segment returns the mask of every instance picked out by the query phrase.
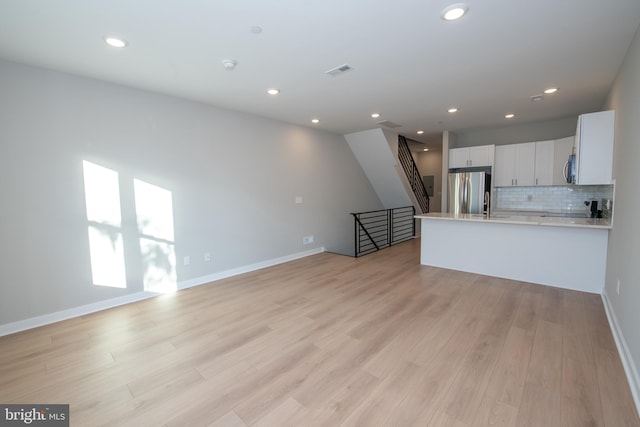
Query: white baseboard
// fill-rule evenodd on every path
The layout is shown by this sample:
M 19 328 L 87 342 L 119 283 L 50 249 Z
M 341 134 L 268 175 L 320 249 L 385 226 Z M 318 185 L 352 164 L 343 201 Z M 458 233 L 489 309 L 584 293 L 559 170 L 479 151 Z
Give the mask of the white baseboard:
M 154 297 L 162 294 L 153 292 L 144 291 L 136 293 L 60 311 L 2 325 L 0 325 L 0 337 L 26 330 L 81 316 Z M 326 251 L 324 247 L 320 247 L 313 249 L 249 265 L 183 281 L 177 282 L 177 289 L 179 290 L 201 285 L 237 275 L 284 263 L 316 254 Z
M 197 286 L 237 275 L 246 273 L 295 260 L 316 254 L 326 251 L 324 247 L 320 247 L 290 255 L 240 267 L 200 277 L 179 282 L 177 283 L 178 290 Z
M 605 290 L 602 294 L 602 299 L 612 332 L 627 378 L 638 414 L 640 417 L 640 376 L 638 375 L 638 371 L 621 329 L 620 329 L 618 321 L 605 289 Z
M 3 336 L 30 329 L 73 318 L 89 314 L 111 308 L 135 302 L 160 295 L 156 293 L 143 291 L 114 298 L 73 308 L 22 320 L 2 325 L 0 325 L 0 336 Z

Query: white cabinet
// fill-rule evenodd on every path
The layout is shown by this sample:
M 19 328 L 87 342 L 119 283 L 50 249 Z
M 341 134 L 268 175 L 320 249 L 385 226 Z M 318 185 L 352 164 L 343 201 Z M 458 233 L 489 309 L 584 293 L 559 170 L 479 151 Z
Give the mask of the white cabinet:
M 612 174 L 615 112 L 611 110 L 601 112 L 579 115 L 575 143 L 577 162 L 577 169 L 576 184 L 584 185 L 611 184 Z
M 450 149 L 449 154 L 449 168 L 454 168 L 469 167 L 469 148 L 456 148 L 454 149 Z
M 533 186 L 535 173 L 535 155 L 536 143 L 532 143 L 512 144 L 499 146 L 495 148 L 494 182 L 494 186 L 498 187 L 505 186 Z
M 554 167 L 555 145 L 555 140 L 550 140 L 548 141 L 543 141 L 535 142 L 535 164 L 534 185 L 552 185 L 554 178 Z
M 495 161 L 493 171 L 493 182 L 495 187 L 514 186 L 515 168 L 515 145 L 500 145 L 495 148 Z
M 556 140 L 555 139 L 554 156 L 553 185 L 561 185 L 568 184 L 566 175 L 568 172 L 566 169 L 567 165 L 567 161 L 573 150 L 575 138 L 573 135 L 572 136 Z
M 487 145 L 481 146 L 449 149 L 449 168 L 481 167 L 491 166 L 493 165 L 494 151 L 494 145 Z

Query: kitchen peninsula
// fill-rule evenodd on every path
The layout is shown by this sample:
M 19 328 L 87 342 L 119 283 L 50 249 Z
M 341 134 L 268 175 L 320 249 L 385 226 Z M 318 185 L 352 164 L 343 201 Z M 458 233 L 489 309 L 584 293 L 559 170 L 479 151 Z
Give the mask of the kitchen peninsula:
M 528 282 L 600 294 L 604 288 L 608 238 L 608 232 L 611 227 L 610 221 L 605 219 L 511 216 L 502 215 L 494 216 L 440 213 L 415 216 L 421 220 L 421 264 Z

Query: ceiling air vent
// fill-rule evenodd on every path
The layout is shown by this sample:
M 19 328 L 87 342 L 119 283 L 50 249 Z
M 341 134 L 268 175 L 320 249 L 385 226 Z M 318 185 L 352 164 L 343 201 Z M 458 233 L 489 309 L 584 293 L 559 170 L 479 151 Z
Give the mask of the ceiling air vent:
M 353 70 L 353 68 L 346 64 L 339 66 L 329 70 L 325 73 L 333 76 L 337 76 L 349 71 Z
M 379 125 L 391 128 L 397 128 L 403 126 L 401 125 L 388 120 L 385 120 L 377 122 Z

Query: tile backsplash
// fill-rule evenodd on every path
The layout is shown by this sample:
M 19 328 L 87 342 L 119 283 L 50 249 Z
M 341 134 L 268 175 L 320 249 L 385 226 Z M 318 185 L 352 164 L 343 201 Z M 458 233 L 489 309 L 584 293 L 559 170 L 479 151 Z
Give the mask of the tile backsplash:
M 613 185 L 591 185 L 587 186 L 571 185 L 561 186 L 510 187 L 499 187 L 494 189 L 495 193 L 493 198 L 494 204 L 492 210 L 501 209 L 524 209 L 550 211 L 561 211 L 586 212 L 590 208 L 584 204 L 585 201 L 596 200 L 600 203 L 602 198 L 613 199 Z

